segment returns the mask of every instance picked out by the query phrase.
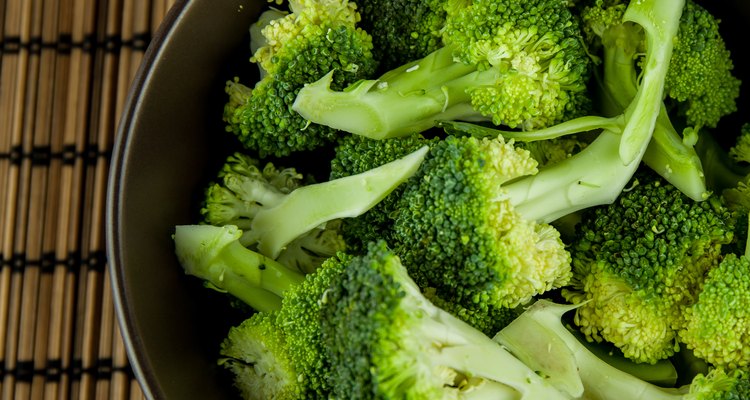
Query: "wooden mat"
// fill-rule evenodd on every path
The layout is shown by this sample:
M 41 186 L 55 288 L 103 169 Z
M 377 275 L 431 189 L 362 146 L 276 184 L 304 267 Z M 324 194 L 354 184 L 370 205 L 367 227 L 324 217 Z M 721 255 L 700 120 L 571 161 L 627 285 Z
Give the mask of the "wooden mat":
M 0 261 L 0 399 L 140 399 L 144 397 L 133 376 L 115 320 L 104 243 L 105 198 L 108 170 L 116 125 L 131 81 L 153 33 L 174 0 L 0 0 Z

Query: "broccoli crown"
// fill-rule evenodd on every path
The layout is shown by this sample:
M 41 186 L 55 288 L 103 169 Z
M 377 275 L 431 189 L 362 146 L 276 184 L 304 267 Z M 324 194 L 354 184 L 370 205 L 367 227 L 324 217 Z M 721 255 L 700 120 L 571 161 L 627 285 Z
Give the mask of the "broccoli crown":
M 442 46 L 441 31 L 445 24 L 446 16 L 445 4 L 453 0 L 361 0 L 356 3 L 362 16 L 361 27 L 371 33 L 375 57 L 380 60 L 380 68 L 390 69 L 423 57 Z
M 347 135 L 339 141 L 335 151 L 335 155 L 331 162 L 330 179 L 336 179 L 361 173 L 395 160 L 435 141 L 417 134 L 400 138 L 395 138 L 380 140 L 374 140 L 358 135 Z M 342 220 L 341 234 L 347 244 L 347 253 L 360 253 L 366 250 L 366 244 L 384 237 L 390 231 L 392 223 L 391 212 L 395 209 L 397 201 L 403 191 L 403 185 L 397 188 L 389 195 L 367 212 L 356 218 L 350 218 Z
M 269 155 L 283 156 L 295 151 L 310 150 L 331 142 L 337 137 L 337 132 L 330 128 L 310 123 L 293 111 L 291 107 L 300 89 L 307 83 L 313 82 L 334 70 L 332 86 L 342 88 L 374 73 L 377 62 L 372 56 L 372 44 L 370 36 L 354 24 L 360 19 L 354 5 L 344 0 L 312 1 L 303 0 L 289 4 L 293 12 L 283 17 L 272 21 L 262 30 L 266 44 L 258 49 L 251 60 L 257 62 L 267 74 L 251 89 L 237 82 L 228 81 L 226 90 L 231 99 L 225 106 L 224 117 L 228 130 L 236 134 L 245 147 L 256 152 L 262 157 Z
M 685 328 L 679 331 L 679 339 L 699 357 L 716 366 L 728 368 L 747 368 L 750 364 L 750 352 L 747 348 L 750 338 L 750 259 L 743 255 L 739 257 L 734 254 L 728 254 L 717 267 L 708 272 L 696 302 L 685 310 Z
M 719 20 L 705 9 L 693 1 L 688 0 L 684 9 L 665 81 L 665 90 L 667 95 L 677 102 L 678 111 L 685 116 L 689 125 L 700 127 L 715 127 L 722 117 L 737 110 L 736 100 L 739 95 L 740 81 L 732 74 L 733 66 L 730 52 L 727 48 L 719 30 Z
M 295 378 L 304 389 L 304 398 L 327 398 L 330 390 L 330 367 L 321 338 L 320 317 L 321 307 L 327 300 L 327 288 L 334 287 L 350 257 L 340 252 L 339 255 L 329 258 L 313 273 L 306 276 L 303 282 L 289 289 L 284 295 L 281 308 L 278 312 L 278 320 L 287 342 L 288 357 L 299 373 Z
M 438 296 L 433 288 L 423 288 L 424 296 L 436 306 L 448 312 L 490 337 L 494 336 L 498 332 L 509 324 L 519 315 L 521 307 L 514 308 L 498 307 L 493 307 L 487 310 L 469 309 L 457 303 L 445 300 Z
M 586 86 L 590 73 L 590 59 L 583 44 L 581 27 L 577 19 L 571 11 L 567 0 L 500 1 L 492 0 L 475 0 L 451 13 L 443 33 L 443 39 L 446 45 L 455 45 L 454 54 L 456 59 L 466 64 L 477 65 L 480 71 L 492 68 L 500 71 L 495 85 L 485 85 L 471 88 L 471 103 L 482 115 L 491 116 L 494 124 L 528 128 L 548 126 L 587 113 L 590 109 L 590 99 L 586 90 Z
M 339 398 L 422 398 L 437 399 L 444 398 L 444 386 L 453 386 L 454 374 L 441 370 L 441 366 L 426 362 L 434 351 L 430 338 L 438 332 L 425 332 L 424 321 L 430 318 L 425 312 L 428 302 L 422 297 L 409 292 L 419 291 L 409 279 L 397 256 L 387 248 L 384 242 L 379 242 L 368 247 L 368 254 L 350 259 L 339 284 L 330 288 L 322 311 L 323 335 L 333 367 L 334 394 Z
M 621 349 L 627 358 L 643 362 L 651 362 L 668 357 L 677 350 L 676 333 L 682 323 L 683 310 L 694 301 L 706 271 L 717 266 L 721 258 L 722 247 L 733 240 L 734 216 L 716 195 L 702 202 L 693 201 L 650 171 L 641 171 L 613 204 L 585 210 L 575 238 L 570 249 L 573 262 L 572 287 L 562 290 L 566 299 L 575 303 L 583 303 L 576 313 L 575 322 L 590 340 L 607 340 Z
M 512 142 L 505 142 L 500 136 L 494 139 L 450 136 L 434 145 L 417 174 L 409 180 L 397 206 L 393 230 L 393 243 L 420 287 L 432 287 L 443 300 L 456 303 L 467 309 L 492 313 L 494 308 L 512 307 L 529 300 L 532 296 L 566 283 L 570 275 L 570 258 L 556 230 L 548 225 L 526 220 L 514 211 L 501 185 L 517 177 L 536 173 L 536 161 L 531 158 L 528 151 L 515 148 Z
M 687 400 L 740 400 L 750 398 L 750 377 L 748 372 L 740 369 L 734 370 L 726 370 L 719 368 L 713 368 L 706 374 L 699 374 L 694 378 L 689 387 L 689 393 L 683 397 Z
M 274 312 L 260 312 L 254 314 L 239 325 L 231 328 L 221 344 L 219 364 L 229 370 L 233 375 L 233 382 L 244 399 L 253 400 L 271 399 L 286 400 L 304 399 L 303 387 L 298 380 L 297 365 L 291 360 L 284 334 Z

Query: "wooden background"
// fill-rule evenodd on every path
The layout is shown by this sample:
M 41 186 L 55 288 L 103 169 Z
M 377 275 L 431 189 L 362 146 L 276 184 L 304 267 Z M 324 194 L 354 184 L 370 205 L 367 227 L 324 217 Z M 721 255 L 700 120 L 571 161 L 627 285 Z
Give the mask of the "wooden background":
M 115 318 L 104 243 L 105 202 L 108 168 L 117 123 L 133 76 L 152 37 L 174 0 L 0 0 L 0 262 L 0 399 L 139 399 L 144 398 L 130 368 Z

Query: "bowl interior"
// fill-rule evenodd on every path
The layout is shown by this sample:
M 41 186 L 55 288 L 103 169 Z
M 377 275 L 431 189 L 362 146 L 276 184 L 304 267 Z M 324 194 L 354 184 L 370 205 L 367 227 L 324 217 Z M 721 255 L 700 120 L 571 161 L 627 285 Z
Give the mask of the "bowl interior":
M 221 118 L 224 101 L 223 82 L 237 75 L 247 84 L 255 77 L 255 67 L 249 64 L 248 27 L 267 3 L 263 0 L 178 0 L 148 51 L 134 83 L 119 130 L 113 158 L 108 200 L 108 247 L 117 311 L 131 362 L 147 396 L 160 399 L 224 399 L 236 397 L 227 376 L 216 364 L 218 345 L 228 328 L 241 320 L 241 315 L 229 308 L 223 295 L 204 289 L 197 279 L 184 275 L 174 256 L 171 234 L 175 225 L 195 223 L 203 186 L 211 180 L 226 156 L 238 145 L 224 130 Z M 750 23 L 750 2 L 736 0 L 720 2 L 700 2 L 723 19 L 724 38 L 733 52 L 737 76 L 748 82 L 750 61 L 742 50 L 746 24 Z M 748 96 L 743 89 L 738 112 L 726 119 L 720 128 L 736 132 L 740 124 L 747 121 Z

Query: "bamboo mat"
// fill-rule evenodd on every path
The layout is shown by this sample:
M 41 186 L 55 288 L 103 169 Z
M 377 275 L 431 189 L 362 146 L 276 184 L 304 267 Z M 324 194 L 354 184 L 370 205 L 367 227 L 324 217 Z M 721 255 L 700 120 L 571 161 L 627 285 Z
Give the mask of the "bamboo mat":
M 150 39 L 174 0 L 0 0 L 0 261 L 0 399 L 139 399 L 144 398 L 130 368 L 115 318 L 104 243 L 105 197 L 109 164 L 115 129 L 130 83 Z

